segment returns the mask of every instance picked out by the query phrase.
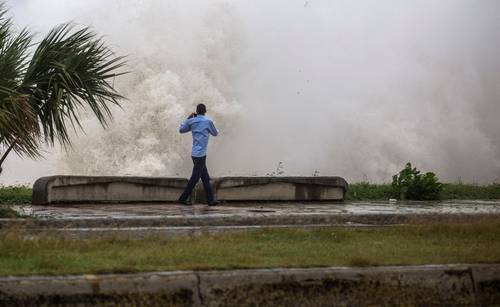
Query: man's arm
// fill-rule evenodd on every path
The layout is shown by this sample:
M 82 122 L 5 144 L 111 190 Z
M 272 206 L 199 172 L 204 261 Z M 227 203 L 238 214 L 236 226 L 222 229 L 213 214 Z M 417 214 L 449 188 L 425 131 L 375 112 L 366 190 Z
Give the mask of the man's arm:
M 191 129 L 189 124 L 188 123 L 188 119 L 185 120 L 185 121 L 181 123 L 179 130 L 180 133 L 186 133 L 190 131 Z
M 209 128 L 209 130 L 208 128 L 210 134 L 214 136 L 217 136 L 218 135 L 218 131 L 213 122 L 211 121 L 210 120 Z

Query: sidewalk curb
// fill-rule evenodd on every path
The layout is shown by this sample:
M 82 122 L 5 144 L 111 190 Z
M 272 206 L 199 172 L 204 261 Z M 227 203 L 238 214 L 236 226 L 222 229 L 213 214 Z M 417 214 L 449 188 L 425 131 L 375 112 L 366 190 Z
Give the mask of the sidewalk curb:
M 257 216 L 232 215 L 220 216 L 175 216 L 138 218 L 134 217 L 128 218 L 89 218 L 67 219 L 17 219 L 0 218 L 0 228 L 18 227 L 23 228 L 89 228 L 112 227 L 170 227 L 225 226 L 277 225 L 312 225 L 316 224 L 331 225 L 348 224 L 385 225 L 404 224 L 417 222 L 421 224 L 452 222 L 463 222 L 480 221 L 486 218 L 495 217 L 500 217 L 500 214 L 493 214 L 489 213 L 481 214 L 369 214 L 343 214 L 316 213 L 312 214 L 263 215 Z
M 278 305 L 295 306 L 358 305 L 430 305 L 485 306 L 500 304 L 500 264 L 393 266 L 360 268 L 342 267 L 291 269 L 286 268 L 218 271 L 184 271 L 124 274 L 68 276 L 54 276 L 0 277 L 0 306 L 11 306 L 15 304 L 24 306 L 57 305 L 70 306 L 74 305 L 87 306 L 118 304 L 160 306 L 274 306 Z

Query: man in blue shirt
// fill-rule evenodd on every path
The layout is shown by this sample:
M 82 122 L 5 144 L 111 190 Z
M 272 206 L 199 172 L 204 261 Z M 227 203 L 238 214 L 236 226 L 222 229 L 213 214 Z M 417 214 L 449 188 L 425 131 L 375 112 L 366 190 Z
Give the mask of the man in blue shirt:
M 196 113 L 193 113 L 180 125 L 179 132 L 182 133 L 192 132 L 193 141 L 192 150 L 192 158 L 194 165 L 191 177 L 186 188 L 180 197 L 178 201 L 185 205 L 189 205 L 188 201 L 187 201 L 199 179 L 201 178 L 206 195 L 207 201 L 209 206 L 214 206 L 218 204 L 214 197 L 210 182 L 210 178 L 206 166 L 206 155 L 209 135 L 218 136 L 218 131 L 213 123 L 209 118 L 205 117 L 206 107 L 204 104 L 197 104 Z

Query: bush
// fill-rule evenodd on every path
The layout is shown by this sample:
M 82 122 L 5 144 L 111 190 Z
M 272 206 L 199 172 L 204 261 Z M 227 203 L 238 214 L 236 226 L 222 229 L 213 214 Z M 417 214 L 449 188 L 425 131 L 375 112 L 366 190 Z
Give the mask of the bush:
M 26 186 L 19 185 L 21 186 L 0 186 L 0 204 L 11 204 L 9 205 L 29 204 L 31 203 L 32 195 L 32 189 Z
M 480 199 L 484 200 L 495 199 L 500 199 L 500 183 L 494 183 L 486 185 L 469 184 L 457 183 L 445 183 L 442 190 L 441 195 L 442 199 L 459 199 L 463 200 L 470 199 Z
M 361 182 L 359 183 L 355 183 L 349 184 L 346 195 L 346 200 L 386 200 L 392 197 L 392 189 L 391 185 L 387 183 L 381 184 L 373 184 L 366 182 Z
M 442 189 L 442 185 L 434 173 L 429 172 L 422 174 L 408 162 L 405 167 L 400 173 L 393 176 L 392 188 L 393 192 L 393 197 L 403 200 L 440 200 L 440 193 Z

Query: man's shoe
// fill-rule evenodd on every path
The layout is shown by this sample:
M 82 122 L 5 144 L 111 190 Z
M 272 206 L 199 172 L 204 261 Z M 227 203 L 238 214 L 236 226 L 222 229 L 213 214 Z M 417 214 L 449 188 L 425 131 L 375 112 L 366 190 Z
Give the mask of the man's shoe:
M 208 206 L 215 206 L 219 204 L 219 201 L 215 200 L 215 201 L 210 202 L 209 201 Z
M 183 205 L 188 206 L 192 205 L 192 203 L 187 201 L 188 200 L 180 200 L 180 199 L 177 201 Z

